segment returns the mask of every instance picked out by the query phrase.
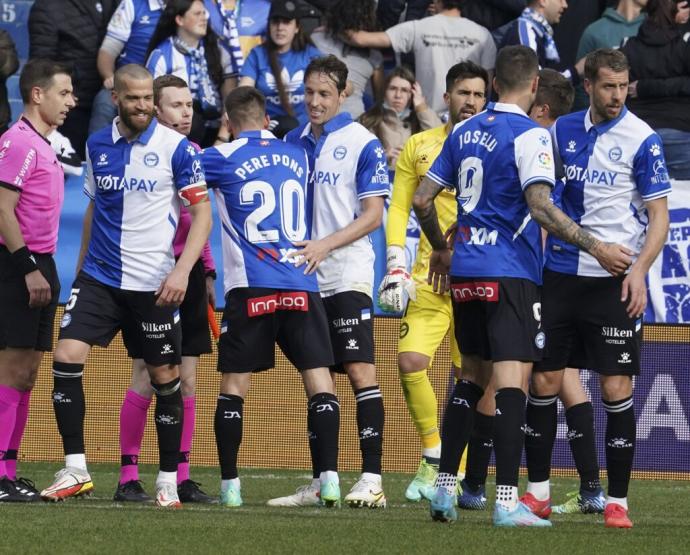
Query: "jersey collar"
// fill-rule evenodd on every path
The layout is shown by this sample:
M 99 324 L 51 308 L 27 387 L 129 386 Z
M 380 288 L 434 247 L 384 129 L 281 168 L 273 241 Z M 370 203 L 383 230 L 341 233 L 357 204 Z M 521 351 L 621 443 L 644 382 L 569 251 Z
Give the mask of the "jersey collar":
M 133 142 L 138 142 L 145 145 L 149 142 L 157 126 L 157 121 L 155 117 L 154 117 L 151 122 L 147 129 L 136 138 Z M 113 143 L 117 143 L 122 137 L 116 124 L 119 122 L 119 116 L 113 120 L 112 127 L 112 137 Z
M 341 112 L 324 124 L 324 130 L 323 135 L 326 135 L 342 128 L 353 122 L 351 115 L 347 112 Z M 313 136 L 311 129 L 311 123 L 308 123 L 305 127 L 300 137 Z
M 605 133 L 615 126 L 619 122 L 624 118 L 628 111 L 626 106 L 623 107 L 620 113 L 616 118 L 597 124 L 596 125 L 592 123 L 590 115 L 590 108 L 585 112 L 584 119 L 584 123 L 585 129 L 588 133 L 593 127 L 597 133 L 597 134 L 601 135 Z
M 52 146 L 48 138 L 39 133 L 32 124 L 26 117 L 22 115 L 20 119 L 24 124 L 28 126 L 31 130 L 43 140 L 50 146 L 52 147 Z
M 529 117 L 520 107 L 515 104 L 511 104 L 498 102 L 492 102 L 487 105 L 486 109 L 488 110 L 511 113 L 524 116 L 525 117 Z
M 277 139 L 270 131 L 266 130 L 249 130 L 247 131 L 243 131 L 240 133 L 238 138 L 249 138 L 270 139 Z

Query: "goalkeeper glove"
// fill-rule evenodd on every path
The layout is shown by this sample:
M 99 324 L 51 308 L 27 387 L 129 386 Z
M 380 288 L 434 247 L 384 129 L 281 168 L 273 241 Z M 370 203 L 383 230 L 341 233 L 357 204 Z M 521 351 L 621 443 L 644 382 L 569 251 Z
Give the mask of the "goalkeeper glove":
M 412 300 L 416 300 L 416 290 L 414 282 L 409 274 L 406 270 L 406 261 L 404 249 L 399 246 L 390 246 L 387 250 L 387 273 L 379 286 L 378 297 L 379 306 L 386 312 L 400 312 L 403 310 L 404 296 L 405 291 Z

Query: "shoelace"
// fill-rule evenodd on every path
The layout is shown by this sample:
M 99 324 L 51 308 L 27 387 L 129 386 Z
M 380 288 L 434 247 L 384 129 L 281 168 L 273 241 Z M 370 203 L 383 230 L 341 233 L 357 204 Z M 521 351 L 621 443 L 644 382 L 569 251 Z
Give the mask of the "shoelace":
M 37 494 L 38 492 L 35 486 L 34 482 L 28 479 L 22 477 L 15 480 L 15 484 L 19 484 L 30 493 Z

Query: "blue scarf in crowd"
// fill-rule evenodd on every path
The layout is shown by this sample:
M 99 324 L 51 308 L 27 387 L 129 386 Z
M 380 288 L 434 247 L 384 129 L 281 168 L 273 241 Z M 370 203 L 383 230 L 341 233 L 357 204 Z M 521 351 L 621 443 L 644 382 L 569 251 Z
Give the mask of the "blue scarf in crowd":
M 560 61 L 560 57 L 557 48 L 556 44 L 553 38 L 553 29 L 544 16 L 531 8 L 526 7 L 519 18 L 525 21 L 534 28 L 538 38 L 543 40 L 545 44 L 545 51 L 546 59 L 556 63 Z
M 200 41 L 196 48 L 192 48 L 182 41 L 179 37 L 175 36 L 173 39 L 173 43 L 176 48 L 190 58 L 189 73 L 189 80 L 190 90 L 194 98 L 200 102 L 203 114 L 216 113 L 219 117 L 222 111 L 220 95 L 217 87 L 210 77 L 204 51 L 203 41 Z
M 226 9 L 223 5 L 223 0 L 215 0 L 223 23 L 224 32 L 223 36 L 219 37 L 221 41 L 228 51 L 231 56 L 234 71 L 239 75 L 244 63 L 244 57 L 242 52 L 239 38 L 239 34 L 237 26 L 237 18 L 239 10 L 239 0 L 237 2 L 235 10 Z

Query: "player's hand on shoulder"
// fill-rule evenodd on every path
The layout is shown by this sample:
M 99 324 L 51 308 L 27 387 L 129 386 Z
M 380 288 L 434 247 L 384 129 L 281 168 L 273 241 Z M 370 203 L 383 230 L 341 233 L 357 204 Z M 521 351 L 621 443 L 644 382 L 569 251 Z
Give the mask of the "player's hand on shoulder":
M 647 291 L 645 273 L 634 266 L 625 278 L 622 284 L 621 302 L 628 302 L 627 313 L 630 318 L 638 318 L 644 313 L 647 302 Z
M 613 276 L 618 276 L 625 273 L 632 263 L 632 256 L 636 253 L 625 246 L 615 243 L 600 242 L 593 250 L 591 254 L 595 257 L 601 266 Z
M 410 275 L 406 270 L 406 259 L 403 247 L 394 245 L 387 248 L 387 272 L 379 287 L 378 294 L 378 303 L 382 310 L 386 312 L 401 312 L 404 307 L 404 292 L 406 292 L 412 300 L 416 300 L 416 289 L 415 284 Z
M 295 261 L 294 263 L 297 268 L 305 264 L 307 265 L 304 271 L 305 275 L 311 274 L 315 272 L 320 263 L 327 258 L 331 251 L 330 245 L 326 239 L 317 240 L 297 241 L 293 243 L 296 247 L 301 247 L 301 249 L 291 254 L 291 256 Z
M 433 249 L 430 258 L 428 280 L 428 284 L 432 285 L 434 292 L 444 294 L 450 290 L 450 268 L 452 255 L 452 251 L 447 248 L 440 250 Z
M 184 299 L 188 283 L 188 273 L 176 267 L 175 267 L 169 275 L 163 280 L 156 293 L 157 298 L 156 305 L 161 306 L 179 305 Z
M 52 297 L 51 287 L 41 272 L 37 269 L 25 275 L 25 281 L 29 295 L 29 307 L 34 308 L 43 307 L 48 305 Z

